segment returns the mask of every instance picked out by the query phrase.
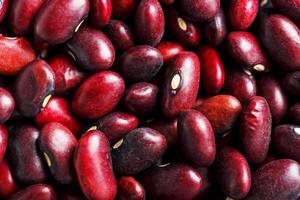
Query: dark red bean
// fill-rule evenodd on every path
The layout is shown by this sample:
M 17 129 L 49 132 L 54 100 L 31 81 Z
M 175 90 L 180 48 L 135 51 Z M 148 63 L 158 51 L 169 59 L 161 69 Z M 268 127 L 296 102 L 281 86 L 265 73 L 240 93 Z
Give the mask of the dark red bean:
M 153 46 L 159 43 L 163 36 L 165 27 L 165 23 L 164 14 L 162 9 L 158 0 L 142 0 L 139 4 L 136 11 L 135 21 L 135 25 L 136 37 L 141 42 L 139 43 Z
M 87 199 L 81 196 L 83 195 L 77 194 L 78 193 L 71 191 L 73 192 L 66 191 L 62 191 L 64 192 L 60 192 L 58 200 L 85 200 Z
M 34 20 L 39 10 L 45 1 L 46 0 L 13 0 L 10 7 L 11 8 L 9 14 L 9 21 L 8 19 L 10 29 L 14 34 L 19 35 L 24 35 L 30 32 L 33 27 Z
M 96 119 L 101 117 L 113 110 L 120 100 L 125 90 L 125 84 L 123 79 L 117 73 L 110 71 L 104 71 L 95 74 L 91 76 L 83 82 L 76 92 L 72 102 L 72 106 L 73 110 L 79 117 L 89 119 Z
M 300 163 L 300 126 L 296 125 L 280 125 L 275 128 L 272 133 L 272 146 L 278 154 L 283 156 L 286 158 L 290 158 L 295 160 Z
M 279 68 L 286 71 L 294 71 L 300 69 L 300 57 L 298 56 L 300 53 L 300 46 L 298 45 L 300 42 L 300 32 L 297 26 L 290 20 L 284 16 L 275 14 L 268 16 L 264 17 L 261 21 L 260 30 L 260 38 L 264 46 L 271 57 L 276 63 Z
M 292 20 L 297 24 L 300 25 L 300 1 L 294 0 L 272 0 L 272 5 L 277 9 L 283 14 L 288 17 Z
M 11 0 L 2 0 L 0 4 L 0 22 L 2 22 L 5 17 L 9 7 Z
M 268 153 L 271 136 L 272 118 L 268 103 L 263 97 L 255 96 L 249 102 L 244 109 L 241 116 L 240 129 L 240 135 L 241 143 L 243 150 L 244 154 L 248 161 L 252 164 L 259 164 L 264 161 Z
M 176 1 L 174 0 L 160 0 L 161 4 L 166 5 L 170 5 L 174 3 Z
M 195 200 L 208 199 L 210 196 L 211 195 L 213 186 L 212 181 L 213 175 L 209 169 L 210 168 L 196 168 L 197 172 L 200 174 L 202 181 L 202 182 L 201 186 L 200 191 L 195 199 Z
M 216 170 L 216 174 L 219 183 L 223 190 L 225 194 L 231 198 L 236 199 L 243 199 L 247 195 L 250 190 L 251 182 L 251 174 L 249 166 L 246 159 L 240 152 L 235 149 L 231 147 L 224 147 L 218 154 L 217 159 Z
M 54 92 L 55 80 L 55 76 L 53 71 L 49 65 L 45 61 L 41 60 L 36 60 L 27 65 L 26 67 L 22 72 L 18 74 L 18 76 L 15 82 L 15 92 L 14 94 L 16 106 L 18 110 L 23 116 L 28 117 L 32 117 L 36 116 L 41 109 L 46 106 L 49 99 Z
M 143 81 L 147 82 L 151 80 L 158 72 L 163 64 L 163 58 L 160 52 L 155 48 L 150 46 L 144 45 L 136 46 L 129 49 L 123 53 L 120 57 L 118 61 L 117 70 L 127 82 L 131 83 L 136 82 L 143 82 Z
M 239 101 L 239 100 L 232 96 L 228 95 L 217 95 L 204 100 L 196 109 L 197 110 L 204 114 L 210 122 L 214 130 L 215 136 L 219 137 L 226 132 L 232 129 L 234 125 L 235 125 L 242 110 L 242 107 Z
M 5 159 L 1 161 L 0 166 L 0 172 L 1 170 L 0 179 L 0 198 L 7 199 L 13 194 L 17 192 L 17 190 L 18 190 L 16 181 L 13 176 L 12 173 L 11 168 L 8 163 L 6 159 Z
M 249 28 L 253 23 L 258 13 L 259 4 L 259 0 L 231 0 L 228 7 L 227 14 L 229 23 L 231 27 L 235 30 L 244 30 Z
M 59 54 L 59 55 L 52 57 L 48 62 L 52 69 L 55 75 L 55 94 L 63 94 L 68 92 L 72 89 L 77 86 L 82 82 L 85 77 L 85 74 L 81 71 L 78 68 L 74 62 L 74 61 L 70 56 L 62 54 Z
M 113 165 L 115 173 L 122 175 L 130 175 L 137 174 L 142 171 L 148 168 L 157 162 L 162 156 L 166 150 L 167 146 L 167 142 L 164 136 L 157 131 L 153 129 L 149 128 L 139 128 L 132 131 L 125 136 L 122 140 L 115 144 L 113 149 L 112 154 Z
M 201 63 L 201 79 L 200 77 L 201 83 L 201 91 L 204 91 L 205 94 L 215 94 L 219 92 L 222 88 L 224 84 L 225 76 L 225 74 L 223 64 L 220 56 L 218 52 L 215 48 L 208 46 L 201 46 L 198 53 Z
M 37 141 L 40 134 L 39 130 L 34 127 L 34 126 L 26 124 L 16 126 L 10 134 L 9 141 L 9 157 L 11 160 L 12 166 L 14 166 L 13 170 L 13 174 L 17 179 L 23 183 L 27 184 L 40 183 L 45 181 L 47 177 L 46 170 L 45 166 L 37 146 Z
M 188 200 L 193 199 L 197 195 L 201 188 L 202 184 L 202 179 L 200 174 L 196 170 L 189 166 L 185 164 L 172 164 L 162 167 L 157 167 L 145 172 L 142 176 L 142 183 L 145 188 L 147 194 L 155 199 L 174 200 Z
M 292 160 L 284 159 L 280 160 L 276 160 L 269 163 L 265 165 L 253 173 L 252 180 L 253 180 L 251 190 L 246 200 L 253 200 L 257 199 L 270 200 L 275 200 L 273 199 L 279 200 L 296 199 L 299 197 L 300 185 L 300 167 L 298 163 Z
M 291 122 L 296 124 L 299 125 L 300 125 L 300 103 L 297 103 L 295 104 L 289 108 L 288 113 L 288 117 Z
M 190 109 L 195 103 L 199 87 L 200 77 L 200 63 L 197 55 L 192 52 L 186 52 L 182 52 L 175 56 L 170 62 L 167 67 L 168 67 L 165 75 L 165 79 L 163 84 L 162 97 L 161 103 L 163 112 L 166 116 L 171 118 L 177 116 L 181 112 Z
M 258 92 L 258 94 L 266 99 L 269 105 L 272 116 L 272 124 L 275 125 L 279 124 L 282 120 L 283 118 L 286 114 L 288 106 L 288 101 L 286 96 L 283 90 L 280 85 L 280 84 L 274 76 L 270 75 L 266 75 L 260 77 L 257 82 Z
M 91 71 L 99 71 L 104 70 L 109 68 L 113 65 L 115 58 L 115 51 L 113 46 L 111 42 L 107 37 L 107 36 L 100 31 L 96 29 L 83 25 L 79 29 L 74 35 L 72 39 L 67 42 L 67 46 L 69 50 L 73 53 L 78 60 L 79 66 L 86 70 Z
M 173 8 L 169 8 L 166 15 L 167 15 L 167 21 L 169 29 L 172 34 L 176 39 L 177 41 L 185 46 L 196 46 L 199 44 L 202 37 L 200 28 L 198 24 L 188 21 L 178 14 L 178 12 Z
M 217 15 L 218 11 L 220 8 L 220 0 L 180 0 L 179 2 L 182 10 L 183 10 L 186 15 L 194 21 L 199 22 L 207 22 L 211 20 Z
M 284 76 L 282 81 L 282 85 L 288 93 L 294 96 L 295 97 L 300 98 L 300 71 L 297 71 L 289 73 Z
M 57 181 L 62 184 L 69 184 L 73 183 L 75 179 L 75 175 L 73 167 L 73 153 L 77 144 L 77 140 L 71 131 L 67 128 L 61 124 L 56 122 L 53 122 L 46 125 L 42 128 L 41 133 L 38 140 L 38 144 L 52 175 L 55 179 Z
M 14 194 L 9 200 L 29 200 L 33 199 L 46 200 L 57 200 L 57 198 L 56 194 L 54 190 L 50 185 L 42 184 L 37 184 L 28 187 Z
M 172 41 L 163 41 L 156 45 L 156 47 L 160 52 L 163 58 L 163 62 L 166 63 L 167 63 L 175 57 L 179 53 L 184 51 L 184 47 L 177 43 Z
M 15 103 L 13 98 L 9 91 L 8 91 L 5 89 L 0 87 L 0 123 L 4 123 L 5 122 L 9 119 L 13 112 L 14 111 Z
M 241 31 L 238 31 L 234 32 L 230 32 L 227 37 L 227 47 L 233 59 L 241 65 L 251 70 L 262 72 L 269 71 L 270 69 L 270 65 L 263 50 L 261 45 L 260 45 L 259 41 L 255 35 L 249 32 Z
M 125 19 L 132 15 L 133 15 L 137 5 L 138 1 L 136 0 L 111 0 L 112 6 L 112 14 L 113 18 L 121 19 Z
M 136 180 L 132 177 L 128 177 L 122 176 L 118 181 L 118 192 L 116 198 L 116 200 L 146 200 L 145 191 L 142 185 Z
M 257 92 L 257 89 L 256 82 L 255 78 L 250 71 L 237 69 L 231 68 L 233 69 L 226 69 L 225 72 L 225 81 L 224 86 L 222 91 L 223 93 L 231 95 L 237 98 L 243 105 L 247 103 L 252 97 L 256 96 Z
M 124 22 L 116 20 L 110 20 L 108 24 L 105 26 L 103 30 L 104 32 L 109 38 L 117 51 L 122 52 L 123 52 L 130 48 L 130 47 L 134 46 L 134 41 L 130 28 Z
M 112 5 L 111 0 L 91 0 L 90 2 L 90 6 L 89 19 L 93 25 L 97 27 L 97 28 L 101 28 L 107 24 L 108 24 L 112 14 Z
M 0 124 L 0 164 L 3 159 L 7 149 L 8 141 L 8 134 L 6 126 L 4 124 Z
M 131 114 L 130 114 L 123 112 L 113 112 L 101 118 L 97 123 L 97 128 L 105 134 L 112 145 L 114 144 L 121 139 L 128 133 L 138 127 L 138 122 L 139 122 L 138 118 Z
M 90 4 L 88 0 L 52 0 L 46 2 L 39 10 L 35 20 L 34 29 L 34 33 L 39 39 L 52 45 L 63 43 L 72 37 L 73 33 L 75 32 L 77 27 L 87 16 L 89 9 Z
M 27 40 L 28 39 L 22 38 L 13 38 L 5 37 L 0 35 L 0 72 L 1 75 L 10 76 L 16 75 L 19 72 L 28 64 L 35 59 L 35 54 L 33 49 Z
M 114 175 L 111 163 L 110 150 L 110 146 L 108 141 L 105 135 L 100 131 L 89 131 L 82 136 L 75 151 L 74 156 L 74 163 L 76 171 L 80 186 L 83 192 L 88 199 L 98 199 L 113 200 L 117 192 L 117 182 Z
M 159 102 L 159 89 L 156 85 L 149 83 L 143 82 L 138 83 L 134 84 L 127 89 L 124 95 L 123 104 L 125 109 L 130 112 L 138 115 L 142 115 L 145 116 L 153 114 L 156 109 L 158 108 Z
M 194 163 L 198 166 L 205 167 L 210 166 L 213 162 L 215 158 L 216 151 L 215 138 L 212 126 L 208 120 L 204 115 L 199 112 L 195 110 L 190 110 L 180 114 L 178 118 L 178 140 L 182 151 L 188 160 Z

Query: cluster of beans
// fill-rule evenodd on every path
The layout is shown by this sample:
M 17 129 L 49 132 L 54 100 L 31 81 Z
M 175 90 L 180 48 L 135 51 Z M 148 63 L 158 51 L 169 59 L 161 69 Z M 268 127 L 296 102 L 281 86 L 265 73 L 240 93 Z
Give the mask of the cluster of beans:
M 300 30 L 300 0 L 183 0 L 0 0 L 0 199 L 17 200 L 200 200 L 300 200 Z

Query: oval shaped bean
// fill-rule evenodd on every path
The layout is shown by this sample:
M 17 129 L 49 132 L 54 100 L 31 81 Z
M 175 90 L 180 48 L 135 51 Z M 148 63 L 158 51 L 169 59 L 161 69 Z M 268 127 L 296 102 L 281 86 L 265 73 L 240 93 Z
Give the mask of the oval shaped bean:
M 146 198 L 144 187 L 136 180 L 132 177 L 121 177 L 118 182 L 118 192 L 116 198 L 116 200 L 145 200 Z
M 296 72 L 287 73 L 283 78 L 281 84 L 282 82 L 282 85 L 288 93 L 292 95 L 297 98 L 300 98 L 300 71 L 294 71 Z
M 0 6 L 0 22 L 2 22 L 5 17 L 9 7 L 9 5 L 11 1 L 9 0 L 2 0 Z
M 32 185 L 14 194 L 9 200 L 26 200 L 33 199 L 50 200 L 56 200 L 57 198 L 56 194 L 54 190 L 50 185 L 44 184 L 35 184 L 37 185 Z
M 300 23 L 300 10 L 299 12 L 300 6 L 300 1 L 290 0 L 272 0 L 272 5 L 277 9 L 283 14 L 288 17 L 292 20 L 297 24 L 299 25 Z
M 156 45 L 156 47 L 160 52 L 163 58 L 163 62 L 166 63 L 167 63 L 171 60 L 178 54 L 183 51 L 184 51 L 184 47 L 177 43 L 172 41 L 163 41 Z
M 14 110 L 15 104 L 14 98 L 13 97 L 10 93 L 10 92 L 5 89 L 0 87 L 0 123 L 3 123 L 7 121 L 11 116 Z
M 112 6 L 112 14 L 113 18 L 120 19 L 126 19 L 132 15 L 133 15 L 134 12 L 136 8 L 138 1 L 136 0 L 111 0 Z
M 298 103 L 295 104 L 289 108 L 288 112 L 288 116 L 289 120 L 291 120 L 292 123 L 296 123 L 294 124 L 300 125 L 300 104 Z
M 112 5 L 111 0 L 91 0 L 90 2 L 90 6 L 89 19 L 94 26 L 98 28 L 101 28 L 107 24 L 108 24 L 112 14 Z
M 12 195 L 17 192 L 18 188 L 17 183 L 12 174 L 11 168 L 8 163 L 6 159 L 3 159 L 0 164 L 0 172 L 1 170 L 0 178 L 0 198 L 7 199 Z

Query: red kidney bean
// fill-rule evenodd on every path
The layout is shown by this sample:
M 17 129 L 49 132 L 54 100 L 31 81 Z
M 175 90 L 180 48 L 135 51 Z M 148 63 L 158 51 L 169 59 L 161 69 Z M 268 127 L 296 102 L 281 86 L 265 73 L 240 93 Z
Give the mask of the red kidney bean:
M 131 114 L 130 114 L 123 112 L 113 112 L 99 119 L 97 123 L 97 128 L 105 134 L 109 141 L 112 145 L 114 144 L 121 139 L 128 133 L 133 130 L 137 128 L 139 122 L 138 118 Z
M 300 126 L 296 125 L 291 125 L 285 124 L 283 125 L 278 126 L 273 130 L 272 135 L 272 146 L 278 154 L 283 156 L 286 158 L 290 158 L 295 160 L 300 163 Z
M 186 15 L 194 21 L 199 22 L 208 22 L 214 18 L 217 14 L 219 9 L 220 9 L 220 0 L 181 0 L 179 1 L 181 8 Z
M 37 147 L 37 140 L 40 134 L 39 130 L 33 126 L 28 124 L 23 124 L 15 127 L 11 133 L 10 132 L 8 151 L 9 149 L 9 157 L 11 160 L 12 166 L 14 166 L 13 170 L 13 174 L 17 179 L 23 183 L 27 184 L 40 183 L 46 180 L 47 176 L 44 163 L 41 157 Z
M 77 86 L 82 82 L 86 75 L 81 71 L 79 70 L 71 57 L 67 55 L 63 54 L 59 54 L 59 55 L 52 57 L 48 62 L 52 69 L 55 75 L 55 94 L 63 94 L 69 91 Z
M 261 21 L 260 30 L 260 38 L 264 46 L 269 54 L 276 63 L 278 67 L 279 67 L 283 70 L 288 71 L 294 71 L 300 69 L 300 59 L 298 55 L 300 54 L 300 45 L 296 45 L 300 43 L 300 32 L 297 26 L 290 20 L 284 16 L 275 14 L 268 16 L 264 17 Z
M 148 168 L 157 162 L 162 156 L 165 152 L 167 147 L 167 142 L 165 137 L 157 131 L 153 129 L 149 128 L 139 128 L 134 130 L 127 134 L 124 138 L 114 145 L 112 153 L 112 158 L 114 170 L 115 173 L 121 175 L 130 175 L 137 174 Z
M 242 110 L 242 107 L 239 101 L 239 100 L 232 96 L 228 95 L 217 95 L 204 100 L 196 109 L 197 110 L 204 114 L 210 122 L 214 130 L 215 135 L 218 137 L 222 134 L 226 133 L 227 131 L 231 130 L 237 121 L 240 114 Z
M 169 8 L 166 15 L 167 15 L 167 20 L 168 26 L 170 30 L 178 42 L 179 42 L 185 46 L 196 46 L 200 43 L 201 37 L 202 37 L 200 28 L 198 24 L 195 24 L 189 21 L 188 21 L 178 14 L 178 12 L 173 8 Z
M 253 23 L 258 13 L 259 4 L 259 0 L 231 0 L 228 7 L 227 14 L 229 23 L 231 27 L 235 30 L 244 30 L 249 28 Z
M 41 133 L 38 140 L 38 144 L 41 151 L 46 161 L 51 173 L 55 180 L 62 184 L 69 184 L 73 183 L 75 179 L 73 165 L 72 160 L 73 162 L 73 153 L 77 144 L 77 140 L 71 131 L 67 128 L 61 124 L 56 122 L 52 122 L 47 124 L 42 128 Z
M 134 46 L 134 41 L 130 28 L 124 22 L 116 20 L 110 20 L 108 24 L 105 26 L 103 30 L 104 32 L 109 38 L 117 51 L 123 52 L 130 48 Z
M 235 149 L 231 147 L 224 147 L 218 154 L 216 164 L 216 174 L 219 183 L 223 190 L 225 194 L 231 198 L 236 199 L 244 199 L 250 190 L 251 182 L 251 174 L 249 166 L 246 159 L 240 152 Z
M 175 57 L 179 53 L 184 51 L 184 47 L 182 46 L 178 43 L 171 41 L 163 41 L 156 45 L 156 47 L 160 52 L 163 58 L 163 62 L 166 63 L 167 63 Z
M 16 181 L 13 177 L 12 175 L 11 168 L 8 163 L 6 159 L 5 159 L 1 161 L 0 166 L 0 172 L 1 170 L 0 179 L 0 198 L 7 199 L 13 194 L 17 192 L 17 190 L 18 190 Z
M 112 14 L 112 5 L 111 0 L 90 0 L 90 6 L 89 19 L 94 26 L 98 28 L 101 28 L 107 24 L 108 24 Z
M 96 29 L 83 25 L 79 29 L 74 35 L 72 39 L 67 42 L 67 46 L 70 51 L 74 54 L 78 61 L 79 65 L 84 69 L 90 71 L 99 71 L 104 70 L 109 68 L 113 65 L 115 58 L 115 51 L 113 46 L 111 42 L 107 37 L 107 36 L 100 31 Z
M 153 114 L 154 112 L 158 107 L 159 103 L 159 89 L 156 85 L 149 83 L 143 82 L 138 83 L 134 84 L 127 89 L 124 95 L 123 104 L 125 109 L 130 112 L 138 115 L 147 116 Z
M 247 103 L 252 97 L 256 96 L 257 93 L 257 89 L 256 82 L 255 78 L 250 71 L 231 68 L 232 69 L 226 69 L 225 72 L 225 81 L 224 86 L 222 92 L 223 93 L 231 95 L 237 98 L 243 105 Z
M 164 14 L 162 9 L 158 0 L 141 0 L 141 1 L 138 6 L 136 11 L 135 22 L 135 26 L 136 36 L 139 41 L 143 44 L 149 45 L 153 46 L 159 43 L 163 36 L 165 27 L 165 23 Z
M 19 72 L 29 63 L 35 59 L 35 55 L 34 51 L 28 41 L 24 38 L 15 38 L 5 37 L 0 35 L 0 72 L 1 75 L 10 76 L 16 75 Z
M 6 126 L 4 124 L 0 124 L 0 164 L 3 159 L 7 149 L 8 141 L 8 134 Z
M 136 8 L 138 1 L 136 0 L 111 0 L 112 6 L 112 14 L 113 18 L 122 19 L 127 18 L 133 14 Z
M 30 32 L 33 26 L 34 20 L 39 10 L 45 1 L 46 0 L 12 0 L 12 2 L 10 8 L 11 8 L 9 14 L 9 21 L 8 19 L 10 29 L 14 34 L 19 35 L 24 35 Z
M 280 123 L 286 114 L 288 106 L 288 101 L 286 96 L 283 90 L 280 85 L 280 84 L 274 76 L 270 75 L 264 75 L 264 76 L 259 77 L 257 82 L 258 86 L 258 94 L 266 99 L 269 105 L 272 116 L 272 121 L 273 125 L 276 125 Z
M 241 116 L 240 129 L 240 139 L 244 154 L 248 161 L 252 164 L 260 164 L 266 158 L 269 148 L 271 136 L 272 119 L 270 109 L 268 104 L 265 98 L 258 96 L 254 96 L 245 107 L 243 111 Z
M 213 175 L 209 169 L 210 168 L 196 168 L 197 171 L 200 175 L 202 180 L 201 189 L 200 187 L 200 192 L 198 193 L 196 198 L 194 198 L 195 200 L 208 199 L 211 195 L 213 186 L 212 181 Z
M 114 175 L 111 163 L 110 150 L 110 146 L 108 141 L 105 135 L 100 131 L 88 131 L 81 137 L 75 151 L 74 156 L 74 163 L 76 171 L 80 186 L 83 192 L 88 199 L 98 199 L 113 200 L 117 192 L 117 182 Z
M 16 106 L 18 110 L 23 116 L 28 117 L 33 117 L 37 115 L 41 108 L 45 107 L 49 99 L 54 92 L 55 80 L 55 76 L 53 71 L 49 65 L 44 61 L 39 59 L 32 62 L 28 65 L 26 67 L 21 73 L 19 73 L 15 82 L 15 90 L 14 94 Z
M 227 30 L 225 16 L 222 8 L 220 8 L 216 16 L 206 24 L 205 24 L 204 28 L 204 32 L 206 37 L 210 44 L 217 46 L 221 44 L 225 38 L 226 34 L 227 34 Z
M 5 89 L 0 87 L 0 123 L 4 123 L 5 122 L 9 119 L 13 112 L 14 111 L 15 103 L 13 98 L 9 91 L 8 91 Z
M 158 72 L 163 64 L 163 58 L 160 52 L 156 48 L 149 46 L 145 45 L 136 46 L 131 48 L 126 51 L 119 57 L 118 62 L 117 70 L 127 82 L 131 83 L 136 82 L 143 82 L 143 81 L 147 82 L 151 80 Z
M 132 177 L 126 177 L 124 176 L 120 178 L 118 182 L 118 192 L 116 198 L 116 200 L 146 200 L 145 191 L 142 185 L 136 180 Z
M 59 44 L 65 42 L 72 37 L 73 33 L 75 32 L 78 25 L 87 17 L 89 10 L 90 4 L 88 0 L 52 0 L 46 2 L 39 10 L 37 15 L 35 19 L 34 29 L 34 33 L 39 39 L 52 45 Z
M 272 200 L 274 199 L 279 200 L 296 199 L 299 197 L 300 185 L 300 168 L 299 164 L 295 161 L 286 159 L 282 159 L 280 160 L 276 160 L 269 163 L 260 168 L 253 173 L 252 180 L 253 180 L 251 190 L 246 200 L 262 199 L 267 200 Z
M 80 194 L 76 194 L 78 193 L 71 191 L 73 192 L 67 191 L 63 191 L 59 193 L 59 195 L 58 200 L 85 200 L 87 199 Z
M 96 119 L 101 117 L 113 110 L 120 100 L 123 94 L 125 89 L 125 85 L 124 81 L 121 76 L 114 72 L 110 71 L 104 71 L 95 74 L 91 76 L 83 82 L 76 92 L 72 102 L 72 107 L 74 112 L 80 117 L 87 119 Z
M 222 88 L 224 84 L 225 76 L 225 74 L 223 64 L 220 56 L 218 52 L 215 48 L 208 46 L 201 46 L 198 53 L 201 63 L 201 90 L 205 92 L 203 93 L 210 94 L 217 94 Z
M 294 72 L 288 73 L 284 76 L 282 81 L 282 85 L 287 92 L 295 97 L 300 98 L 300 71 L 296 71 Z
M 210 166 L 213 162 L 215 158 L 216 150 L 215 139 L 213 129 L 210 123 L 206 117 L 198 111 L 194 110 L 190 110 L 180 114 L 178 118 L 178 140 L 182 151 L 188 160 L 194 163 L 198 166 L 205 167 Z
M 11 1 L 12 0 L 2 0 L 0 4 L 0 22 L 2 22 L 5 17 L 9 7 L 9 5 Z
M 186 200 L 193 199 L 197 195 L 201 188 L 202 184 L 202 179 L 200 174 L 194 169 L 186 164 L 182 164 L 178 163 L 179 164 L 172 164 L 162 167 L 157 167 L 150 170 L 146 172 L 142 175 L 142 183 L 145 188 L 147 194 L 155 199 L 174 200 Z
M 297 103 L 295 104 L 289 108 L 288 113 L 288 117 L 290 121 L 291 119 L 291 122 L 296 124 L 299 125 L 300 125 L 300 103 Z
M 42 184 L 35 184 L 37 185 L 32 185 L 14 194 L 9 200 L 29 200 L 33 199 L 48 200 L 57 200 L 57 198 L 56 194 L 54 190 L 50 185 Z
M 174 0 L 160 0 L 160 3 L 164 5 L 170 5 L 174 3 L 176 1 Z
M 262 48 L 257 37 L 253 34 L 249 32 L 241 31 L 238 31 L 234 32 L 230 32 L 227 37 L 227 48 L 231 55 L 234 60 L 244 67 L 248 68 L 248 69 L 260 72 L 265 72 L 270 70 L 270 65 Z
M 197 55 L 192 52 L 185 51 L 187 52 L 182 52 L 175 56 L 170 62 L 167 67 L 168 67 L 165 76 L 162 93 L 162 98 L 161 102 L 163 111 L 166 116 L 171 118 L 177 116 L 181 112 L 190 109 L 195 103 L 199 87 L 200 77 L 200 63 Z
M 271 1 L 273 6 L 286 16 L 290 18 L 292 20 L 297 24 L 300 25 L 300 10 L 299 12 L 300 6 L 300 1 L 290 0 L 273 0 Z

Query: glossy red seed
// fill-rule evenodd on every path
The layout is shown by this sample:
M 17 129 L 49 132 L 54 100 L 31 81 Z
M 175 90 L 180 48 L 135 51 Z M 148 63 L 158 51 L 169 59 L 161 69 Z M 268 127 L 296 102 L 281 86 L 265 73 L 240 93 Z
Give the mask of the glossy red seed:
M 3 123 L 7 121 L 11 116 L 14 110 L 15 104 L 13 97 L 10 93 L 9 91 L 5 90 L 5 89 L 0 87 L 0 123 Z
M 296 0 L 272 0 L 272 5 L 277 9 L 283 14 L 288 17 L 292 20 L 297 24 L 299 25 L 300 23 L 300 1 Z
M 17 183 L 13 176 L 11 169 L 6 159 L 5 159 L 1 161 L 0 166 L 0 172 L 1 170 L 0 179 L 0 198 L 7 199 L 12 195 L 17 192 L 18 188 Z
M 2 0 L 0 3 L 0 22 L 2 22 L 5 17 L 9 7 L 11 0 Z
M 288 113 L 288 117 L 290 121 L 291 119 L 291 122 L 295 124 L 300 125 L 300 104 L 298 103 L 295 104 L 289 108 Z
M 167 63 L 178 54 L 183 51 L 184 51 L 184 47 L 177 43 L 172 41 L 163 41 L 156 45 L 156 47 L 160 52 L 163 58 L 163 62 L 166 63 Z
M 0 162 L 2 161 L 6 153 L 7 148 L 8 144 L 8 134 L 7 130 L 6 125 L 2 124 L 0 126 Z
M 37 185 L 32 185 L 14 194 L 9 200 L 26 200 L 33 199 L 50 200 L 56 200 L 57 198 L 56 194 L 54 190 L 50 185 L 42 184 L 35 184 Z
M 111 17 L 112 13 L 112 5 L 111 0 L 90 0 L 90 6 L 89 19 L 93 25 L 97 27 L 97 28 L 101 28 L 106 25 L 109 21 Z
M 137 0 L 111 0 L 112 4 L 112 12 L 113 18 L 121 19 L 125 19 L 131 16 L 135 13 L 135 10 L 137 6 L 138 2 Z
M 281 83 L 284 88 L 288 93 L 297 98 L 300 98 L 300 71 L 294 71 L 296 72 L 287 73 L 283 78 Z
M 142 185 L 136 180 L 132 177 L 126 177 L 122 176 L 118 181 L 118 192 L 116 198 L 116 200 L 145 200 L 146 198 L 145 190 L 144 189 Z

